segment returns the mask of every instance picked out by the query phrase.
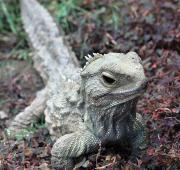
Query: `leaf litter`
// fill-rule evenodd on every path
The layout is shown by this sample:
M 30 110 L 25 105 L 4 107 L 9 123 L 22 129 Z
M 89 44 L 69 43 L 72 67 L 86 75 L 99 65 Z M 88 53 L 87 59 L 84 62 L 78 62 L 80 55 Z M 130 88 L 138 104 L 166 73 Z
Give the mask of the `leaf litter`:
M 148 89 L 138 103 L 138 112 L 142 114 L 145 120 L 148 133 L 148 146 L 137 159 L 133 162 L 129 160 L 129 150 L 125 150 L 118 153 L 111 151 L 107 152 L 103 149 L 97 154 L 88 156 L 83 163 L 85 169 L 96 169 L 100 170 L 105 169 L 109 170 L 114 169 L 130 170 L 139 169 L 180 169 L 180 131 L 179 133 L 180 125 L 179 87 L 180 57 L 179 59 L 180 48 L 179 13 L 177 0 L 154 0 L 150 1 L 146 0 L 130 0 L 126 1 L 108 0 L 97 1 L 93 0 L 86 0 L 68 8 L 67 15 L 64 12 L 64 18 L 62 22 L 57 19 L 65 31 L 68 39 L 82 64 L 85 62 L 82 57 L 87 54 L 95 52 L 106 53 L 111 51 L 118 52 L 126 52 L 130 50 L 134 50 L 142 57 L 146 75 L 149 79 Z M 20 72 L 8 79 L 1 80 L 0 93 L 1 99 L 0 104 L 5 116 L 1 121 L 0 128 L 0 169 L 50 169 L 50 154 L 53 143 L 46 128 L 42 127 L 37 130 L 33 133 L 21 138 L 18 140 L 12 139 L 8 139 L 4 130 L 7 126 L 9 117 L 26 107 L 33 99 L 34 95 L 30 95 L 32 84 L 25 88 L 21 86 L 25 83 L 19 81 Z M 49 8 L 53 15 L 57 18 L 58 9 L 53 6 L 50 2 Z M 30 80 L 26 73 L 25 81 L 37 79 L 30 74 Z M 42 87 L 42 85 L 36 87 L 33 93 Z M 6 48 L 13 48 L 8 46 L 3 46 L 3 50 Z M 13 38 L 13 43 L 9 43 L 11 47 L 15 43 Z M 27 94 L 23 95 L 22 90 Z M 52 3 L 58 3 L 58 0 Z M 6 95 L 2 92 L 6 91 Z

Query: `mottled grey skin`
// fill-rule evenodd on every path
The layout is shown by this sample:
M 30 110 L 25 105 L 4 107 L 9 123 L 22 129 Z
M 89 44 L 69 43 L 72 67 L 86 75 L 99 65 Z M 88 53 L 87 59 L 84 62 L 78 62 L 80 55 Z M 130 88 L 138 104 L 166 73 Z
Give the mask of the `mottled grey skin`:
M 59 137 L 52 149 L 52 164 L 55 169 L 73 169 L 76 158 L 97 151 L 100 145 L 104 147 L 111 145 L 119 144 L 125 141 L 129 141 L 132 145 L 134 153 L 135 153 L 143 140 L 143 134 L 137 134 L 137 132 L 143 133 L 142 128 L 143 126 L 136 113 L 136 104 L 139 96 L 145 91 L 146 80 L 140 57 L 134 52 L 130 52 L 126 54 L 121 53 L 95 54 L 93 58 L 89 55 L 88 62 L 81 72 L 79 81 L 75 82 L 70 82 L 74 84 L 69 92 L 69 99 L 68 99 L 67 95 L 61 96 L 55 94 L 51 101 L 49 101 L 49 111 L 54 107 L 55 113 L 46 111 L 46 119 L 49 124 L 49 128 L 52 135 Z M 72 98 L 74 98 L 73 102 L 69 100 Z M 60 104 L 55 104 L 58 100 Z M 53 124 L 53 119 L 57 123 Z
M 23 24 L 35 53 L 33 59 L 35 67 L 42 77 L 45 84 L 45 88 L 37 94 L 36 99 L 22 112 L 17 115 L 11 125 L 11 129 L 22 129 L 35 120 L 40 117 L 41 113 L 45 113 L 45 119 L 50 135 L 57 140 L 52 149 L 52 166 L 56 169 L 67 169 L 72 170 L 76 162 L 76 158 L 83 156 L 92 152 L 97 152 L 100 144 L 103 147 L 113 146 L 124 142 L 129 142 L 132 144 L 133 152 L 137 154 L 138 147 L 141 147 L 144 140 L 143 125 L 139 114 L 136 114 L 136 104 L 139 96 L 144 92 L 146 80 L 140 58 L 135 52 L 130 52 L 126 54 L 120 53 L 111 53 L 103 55 L 94 53 L 94 57 L 89 56 L 87 57 L 88 62 L 81 72 L 76 58 L 73 52 L 66 42 L 62 33 L 59 29 L 46 9 L 35 0 L 21 0 L 21 12 Z

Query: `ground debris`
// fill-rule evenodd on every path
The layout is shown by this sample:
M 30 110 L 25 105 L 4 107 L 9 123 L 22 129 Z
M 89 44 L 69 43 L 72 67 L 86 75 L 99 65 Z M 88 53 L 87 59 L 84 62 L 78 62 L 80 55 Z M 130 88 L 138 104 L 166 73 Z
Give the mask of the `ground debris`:
M 111 51 L 116 52 L 126 52 L 132 50 L 137 52 L 143 60 L 146 74 L 149 79 L 148 89 L 145 94 L 138 103 L 138 113 L 141 113 L 145 119 L 148 132 L 149 143 L 147 148 L 134 163 L 128 159 L 129 155 L 129 151 L 125 151 L 117 154 L 112 152 L 111 153 L 103 152 L 87 157 L 83 163 L 89 170 L 95 169 L 104 170 L 120 169 L 124 170 L 153 169 L 180 169 L 180 154 L 179 150 L 180 146 L 180 125 L 179 84 L 180 79 L 179 76 L 180 60 L 179 56 L 180 50 L 180 33 L 178 29 L 179 21 L 179 17 L 178 0 L 167 0 L 166 2 L 162 0 L 144 0 L 140 1 L 136 0 L 121 1 L 115 0 L 104 0 L 100 1 L 90 0 L 83 1 L 83 3 L 78 4 L 77 8 L 68 8 L 62 19 L 62 9 L 59 13 L 58 5 L 59 1 L 56 0 L 52 2 L 46 1 L 50 4 L 49 8 L 52 13 L 56 14 L 57 20 L 64 29 L 68 36 L 67 38 L 80 60 L 82 65 L 86 62 L 82 57 L 93 52 L 106 53 Z M 17 40 L 14 35 L 10 34 L 0 39 L 0 73 L 1 77 L 0 82 L 0 114 L 0 169 L 43 169 L 47 170 L 51 169 L 50 165 L 51 149 L 53 143 L 45 127 L 39 129 L 34 134 L 30 134 L 18 140 L 8 139 L 4 130 L 7 126 L 8 122 L 6 119 L 17 113 L 28 105 L 34 98 L 35 92 L 43 86 L 41 81 L 36 74 L 34 78 L 34 73 L 24 72 L 24 68 L 27 68 L 23 61 L 12 61 L 9 57 L 6 61 L 2 54 L 11 56 L 9 50 L 13 48 L 17 45 Z M 10 71 L 10 77 L 7 73 L 7 66 Z M 68 7 L 64 6 L 63 11 Z M 75 2 L 69 0 L 66 2 Z M 16 67 L 11 63 L 15 63 Z

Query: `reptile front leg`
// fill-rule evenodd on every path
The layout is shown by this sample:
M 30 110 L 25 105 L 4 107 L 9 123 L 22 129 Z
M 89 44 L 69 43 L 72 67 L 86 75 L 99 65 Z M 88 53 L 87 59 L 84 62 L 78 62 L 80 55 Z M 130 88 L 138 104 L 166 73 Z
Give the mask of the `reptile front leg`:
M 52 161 L 52 166 L 54 169 L 63 170 L 72 170 L 74 167 L 74 160 L 82 155 L 95 151 L 98 149 L 100 141 L 91 133 L 87 131 L 82 131 L 74 133 L 65 135 L 59 138 L 54 145 L 51 152 L 52 156 L 51 163 Z

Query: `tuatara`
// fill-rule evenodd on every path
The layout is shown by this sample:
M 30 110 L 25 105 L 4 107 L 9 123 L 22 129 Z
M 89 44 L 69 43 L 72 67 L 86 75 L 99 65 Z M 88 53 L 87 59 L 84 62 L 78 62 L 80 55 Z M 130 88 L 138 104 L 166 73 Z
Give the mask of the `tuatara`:
M 124 142 L 130 142 L 133 149 L 132 153 L 137 153 L 138 148 L 142 145 L 144 138 L 143 124 L 140 115 L 136 113 L 136 106 L 139 96 L 145 91 L 147 82 L 145 77 L 141 59 L 135 52 L 129 52 L 126 54 L 121 53 L 95 54 L 86 56 L 87 62 L 85 66 L 81 69 L 70 48 L 68 48 L 54 21 L 45 8 L 40 5 L 36 0 L 21 0 L 22 17 L 25 29 L 28 34 L 32 45 L 36 52 L 36 54 L 33 59 L 37 70 L 40 72 L 46 85 L 45 89 L 40 92 L 39 95 L 25 111 L 16 116 L 11 125 L 11 129 L 19 127 L 24 127 L 39 115 L 44 109 L 46 123 L 50 133 L 56 140 L 52 150 L 52 166 L 56 169 L 67 169 L 72 170 L 78 157 L 89 154 L 98 150 L 99 146 L 106 147 L 116 145 L 120 145 Z

